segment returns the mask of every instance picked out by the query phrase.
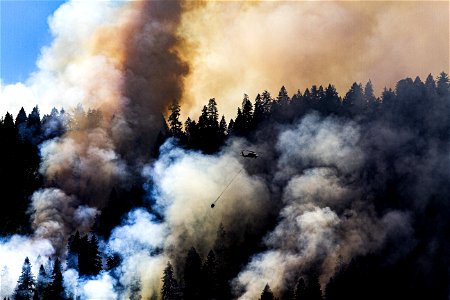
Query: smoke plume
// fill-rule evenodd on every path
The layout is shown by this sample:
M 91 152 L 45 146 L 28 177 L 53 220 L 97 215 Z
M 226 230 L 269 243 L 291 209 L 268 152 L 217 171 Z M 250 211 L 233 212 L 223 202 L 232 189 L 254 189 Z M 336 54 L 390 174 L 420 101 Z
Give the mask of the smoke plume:
M 14 235 L 0 242 L 1 297 L 10 296 L 24 258 L 29 255 L 35 275 L 39 265 L 50 256 L 65 256 L 67 238 L 74 232 L 88 233 L 101 210 L 108 206 L 109 195 L 114 188 L 126 190 L 136 183 L 145 184 L 150 210 L 143 208 L 134 208 L 101 244 L 103 251 L 121 255 L 120 265 L 95 277 L 80 277 L 75 269 L 64 270 L 65 289 L 68 293 L 82 299 L 129 299 L 138 289 L 143 298 L 157 297 L 161 289 L 161 275 L 168 260 L 181 275 L 186 251 L 194 246 L 203 259 L 214 246 L 221 223 L 238 249 L 250 236 L 256 239 L 257 248 L 243 264 L 232 282 L 234 297 L 238 299 L 256 299 L 267 282 L 278 295 L 285 295 L 299 276 L 318 275 L 322 288 L 342 265 L 347 265 L 355 257 L 378 251 L 392 240 L 408 240 L 398 250 L 407 252 L 417 240 L 412 225 L 416 220 L 415 210 L 422 211 L 448 178 L 448 152 L 437 142 L 425 143 L 423 152 L 416 156 L 407 154 L 418 134 L 410 129 L 392 128 L 380 121 L 367 125 L 341 118 L 309 114 L 289 125 L 271 124 L 255 133 L 256 141 L 232 137 L 218 154 L 208 155 L 178 147 L 175 140 L 170 139 L 162 146 L 157 161 L 151 157 L 152 148 L 163 125 L 163 116 L 172 100 L 181 101 L 185 114 L 194 115 L 208 98 L 217 97 L 222 113 L 232 116 L 243 92 L 253 95 L 266 89 L 274 91 L 284 84 L 291 90 L 317 84 L 334 83 L 342 92 L 354 81 L 371 80 L 380 88 L 408 75 L 437 73 L 448 66 L 448 3 L 370 2 L 211 2 L 199 4 L 179 1 L 69 1 L 61 6 L 48 21 L 55 40 L 41 52 L 37 71 L 25 82 L 0 87 L 2 109 L 17 110 L 12 101 L 25 106 L 39 102 L 42 111 L 48 111 L 54 106 L 68 106 L 72 119 L 66 134 L 40 145 L 42 161 L 40 172 L 45 176 L 45 188 L 34 192 L 29 208 L 34 234 L 28 237 Z M 412 202 L 394 209 L 377 209 L 370 201 L 377 197 L 376 190 L 391 179 L 389 167 L 406 179 L 400 189 Z M 256 149 L 260 156 L 256 161 L 238 157 L 241 149 Z M 400 153 L 390 167 L 385 162 L 391 153 Z M 378 171 L 380 178 L 371 179 L 369 165 Z M 223 192 L 214 209 L 209 206 Z M 86 115 L 78 104 L 89 110 Z

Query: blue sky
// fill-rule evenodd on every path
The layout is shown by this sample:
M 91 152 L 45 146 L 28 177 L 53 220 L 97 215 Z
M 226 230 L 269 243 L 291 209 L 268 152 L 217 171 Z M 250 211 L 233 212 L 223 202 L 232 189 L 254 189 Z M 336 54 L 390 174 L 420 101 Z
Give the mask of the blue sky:
M 47 21 L 49 16 L 65 1 L 59 0 L 46 1 L 44 0 L 0 0 L 0 66 L 0 77 L 3 83 L 12 83 L 25 81 L 30 73 L 36 70 L 36 61 L 42 46 L 47 45 L 51 42 L 51 35 L 49 30 Z

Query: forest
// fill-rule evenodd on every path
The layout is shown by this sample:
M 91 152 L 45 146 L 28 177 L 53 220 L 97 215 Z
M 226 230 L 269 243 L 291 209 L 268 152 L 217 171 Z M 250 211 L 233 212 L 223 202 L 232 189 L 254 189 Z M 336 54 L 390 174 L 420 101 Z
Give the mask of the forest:
M 423 82 L 419 77 L 401 79 L 393 89 L 385 88 L 378 98 L 370 81 L 365 84 L 356 83 L 341 97 L 334 86 L 314 86 L 290 95 L 283 85 L 276 96 L 264 90 L 252 100 L 245 94 L 235 116 L 228 120 L 218 111 L 216 99 L 209 99 L 197 118 L 180 119 L 182 106 L 178 101 L 172 101 L 165 117 L 161 117 L 159 132 L 144 159 L 151 162 L 157 162 L 168 143 L 183 151 L 214 158 L 237 141 L 260 155 L 253 163 L 243 159 L 244 171 L 274 184 L 268 184 L 264 216 L 257 225 L 237 229 L 227 226 L 227 221 L 215 228 L 216 236 L 212 248 L 204 250 L 202 245 L 194 242 L 177 252 L 172 252 L 160 276 L 161 288 L 151 299 L 174 300 L 218 300 L 237 299 L 246 292 L 238 277 L 259 253 L 279 248 L 288 249 L 287 253 L 303 253 L 304 249 L 282 245 L 289 228 L 284 228 L 279 238 L 272 237 L 289 216 L 284 200 L 287 192 L 279 187 L 280 175 L 273 172 L 274 165 L 284 160 L 274 141 L 283 137 L 288 145 L 296 139 L 295 128 L 307 128 L 310 136 L 302 136 L 304 148 L 291 147 L 284 175 L 291 178 L 289 167 L 302 174 L 317 171 L 326 173 L 323 178 L 338 178 L 339 185 L 349 189 L 332 202 L 318 191 L 316 201 L 321 208 L 329 207 L 343 220 L 354 220 L 359 212 L 359 224 L 335 229 L 349 232 L 379 226 L 369 220 L 380 219 L 383 226 L 395 228 L 379 237 L 369 230 L 367 239 L 377 241 L 376 245 L 347 256 L 337 257 L 332 269 L 325 272 L 326 254 L 318 254 L 300 267 L 289 269 L 282 284 L 268 282 L 260 288 L 259 300 L 412 299 L 448 299 L 450 291 L 450 202 L 450 82 L 448 74 L 443 72 L 435 78 L 430 74 Z M 122 224 L 129 213 L 138 208 L 154 215 L 157 222 L 163 223 L 165 217 L 152 195 L 154 181 L 136 173 L 130 184 L 118 184 L 107 191 L 106 203 L 97 207 L 100 212 L 89 230 L 74 228 L 64 240 L 65 247 L 39 266 L 39 273 L 34 275 L 29 257 L 23 257 L 22 271 L 12 294 L 3 299 L 80 299 L 66 288 L 64 271 L 75 270 L 80 278 L 92 278 L 106 272 L 117 279 L 116 289 L 126 291 L 129 299 L 141 299 L 142 277 L 127 285 L 119 280 L 120 268 L 125 256 L 108 248 L 106 241 L 112 237 L 114 228 Z M 84 108 L 80 105 L 73 110 L 55 109 L 41 117 L 38 106 L 28 113 L 22 108 L 16 116 L 7 113 L 0 121 L 0 240 L 16 235 L 31 236 L 34 232 L 32 198 L 34 192 L 46 188 L 58 188 L 58 180 L 51 181 L 42 174 L 42 145 L 71 133 L 95 129 L 105 120 L 101 109 Z M 356 127 L 358 138 L 354 145 L 365 159 L 354 168 L 350 159 L 338 160 L 344 153 L 333 153 L 334 145 L 329 149 L 314 149 L 314 141 L 321 138 L 322 131 L 312 125 L 318 122 L 328 125 L 336 135 L 351 139 Z M 318 151 L 330 151 L 329 159 L 317 163 L 313 155 Z M 295 160 L 295 152 L 310 151 L 303 156 L 311 159 Z M 342 240 L 342 245 L 361 242 L 349 238 Z M 159 254 L 164 249 L 147 249 L 150 254 Z M 79 200 L 89 204 L 88 198 Z M 357 164 L 360 158 L 353 156 Z

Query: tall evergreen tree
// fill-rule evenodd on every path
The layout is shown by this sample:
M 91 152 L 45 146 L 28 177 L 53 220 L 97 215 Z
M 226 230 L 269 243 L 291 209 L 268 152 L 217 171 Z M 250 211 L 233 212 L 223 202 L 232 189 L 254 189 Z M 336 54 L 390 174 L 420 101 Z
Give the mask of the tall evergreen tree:
M 51 282 L 51 280 L 49 276 L 46 272 L 44 267 L 41 263 L 39 270 L 36 286 L 35 297 L 36 298 L 40 300 L 44 300 L 48 298 L 48 291 L 49 285 Z
M 301 276 L 298 280 L 296 285 L 295 288 L 293 300 L 303 300 L 305 299 L 306 289 L 306 285 L 304 280 Z
M 90 274 L 88 275 L 98 275 L 102 269 L 102 259 L 100 253 L 98 240 L 95 234 L 92 234 L 88 245 L 89 260 L 90 268 Z
M 219 124 L 218 121 L 218 113 L 217 104 L 215 100 L 215 98 L 211 98 L 208 103 L 207 108 L 207 114 L 208 126 L 214 129 L 217 129 Z
M 161 294 L 162 300 L 176 300 L 180 299 L 179 287 L 174 275 L 174 271 L 172 265 L 168 262 L 163 274 L 163 285 L 161 290 Z
M 261 123 L 265 118 L 265 113 L 262 98 L 260 94 L 258 94 L 255 99 L 254 109 L 253 118 L 253 126 L 251 127 L 254 127 Z
M 22 272 L 17 283 L 14 293 L 13 298 L 16 300 L 32 300 L 34 296 L 35 290 L 35 280 L 32 273 L 31 268 L 31 264 L 27 256 L 22 267 Z
M 227 134 L 227 124 L 224 116 L 222 114 L 222 117 L 219 124 L 219 135 L 222 140 L 225 139 L 225 138 Z
M 325 91 L 325 97 L 324 101 L 325 111 L 326 114 L 338 114 L 340 109 L 341 102 L 335 87 L 333 85 L 329 84 Z
M 244 98 L 242 102 L 242 130 L 243 134 L 246 134 L 250 132 L 252 125 L 253 110 L 253 106 L 247 94 L 244 94 Z
M 203 266 L 203 274 L 204 278 L 203 283 L 203 288 L 205 299 L 209 300 L 214 299 L 218 299 L 219 294 L 218 269 L 216 258 L 214 253 L 211 249 L 208 254 L 207 258 Z
M 367 107 L 367 103 L 364 96 L 362 85 L 355 82 L 351 87 L 350 89 L 345 96 L 342 104 L 344 109 L 351 115 L 355 115 L 365 111 Z
M 267 116 L 269 116 L 272 109 L 271 108 L 272 104 L 273 106 L 273 100 L 270 93 L 266 90 L 261 94 L 261 96 L 262 106 L 264 110 L 264 114 Z
M 54 263 L 53 270 L 51 277 L 51 282 L 49 288 L 49 299 L 60 300 L 66 299 L 64 293 L 63 279 L 62 272 L 62 268 L 60 260 L 57 258 Z
M 224 228 L 222 222 L 218 228 L 214 245 L 214 250 L 215 258 L 217 266 L 217 280 L 218 288 L 217 299 L 226 300 L 231 298 L 230 291 L 228 284 L 228 280 L 233 276 L 230 269 L 228 253 L 227 242 L 227 235 Z
M 450 80 L 449 76 L 445 72 L 441 72 L 438 77 L 437 80 L 437 93 L 442 96 L 448 96 L 450 93 Z
M 425 87 L 429 96 L 434 96 L 436 93 L 436 83 L 431 73 L 427 76 L 425 83 Z
M 18 132 L 22 132 L 23 130 L 26 126 L 27 120 L 27 116 L 25 111 L 23 107 L 22 107 L 16 117 L 15 122 L 15 128 L 16 128 Z
M 189 251 L 186 258 L 185 262 L 184 275 L 184 300 L 196 300 L 200 299 L 201 295 L 202 287 L 202 281 L 201 283 L 202 273 L 201 271 L 202 267 L 202 263 L 199 255 L 193 246 Z
M 313 275 L 315 276 L 311 276 L 305 289 L 304 296 L 304 300 L 322 300 L 322 293 L 320 285 L 318 275 Z
M 275 300 L 276 298 L 274 296 L 273 292 L 271 290 L 269 285 L 267 283 L 266 285 L 263 290 L 263 291 L 259 300 Z
M 168 118 L 168 120 L 169 132 L 171 136 L 176 138 L 181 139 L 183 135 L 182 127 L 182 123 L 179 121 L 180 113 L 181 108 L 180 107 L 179 103 L 175 100 L 169 107 L 169 111 L 171 112 Z

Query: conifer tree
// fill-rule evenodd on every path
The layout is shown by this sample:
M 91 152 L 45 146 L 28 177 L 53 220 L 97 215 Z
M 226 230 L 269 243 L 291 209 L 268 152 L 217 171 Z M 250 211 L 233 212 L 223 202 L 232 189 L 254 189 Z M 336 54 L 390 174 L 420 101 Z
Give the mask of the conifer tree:
M 99 249 L 98 239 L 97 239 L 96 235 L 92 234 L 88 245 L 89 245 L 88 249 L 89 257 L 89 263 L 91 267 L 90 270 L 90 274 L 88 275 L 98 275 L 102 269 L 102 261 Z
M 25 111 L 23 107 L 22 107 L 19 112 L 17 116 L 16 115 L 15 123 L 15 127 L 19 132 L 26 126 L 27 120 L 27 116 Z
M 450 94 L 450 80 L 449 76 L 445 72 L 441 72 L 437 78 L 437 93 L 442 96 L 446 96 Z
M 169 111 L 171 112 L 168 118 L 168 120 L 169 132 L 171 136 L 179 139 L 181 138 L 183 133 L 182 130 L 182 124 L 179 120 L 180 115 L 180 111 L 181 109 L 179 103 L 175 100 L 169 107 Z
M 260 94 L 258 94 L 255 99 L 254 110 L 252 121 L 253 121 L 253 127 L 257 126 L 259 124 L 265 119 L 265 115 L 263 103 L 262 98 Z
M 301 277 L 300 277 L 295 287 L 294 295 L 293 300 L 303 300 L 305 295 L 306 287 L 304 279 Z
M 367 102 L 366 102 L 361 84 L 357 84 L 356 82 L 353 84 L 350 89 L 345 96 L 343 100 L 343 106 L 350 115 L 355 115 L 364 111 L 367 107 Z
M 174 273 L 172 265 L 168 262 L 163 274 L 163 285 L 161 290 L 161 294 L 162 300 L 177 300 L 180 298 L 179 291 L 179 287 L 174 275 Z
M 259 300 L 275 300 L 275 298 L 273 292 L 271 290 L 269 285 L 267 283 L 266 285 L 263 290 L 263 291 Z
M 193 246 L 189 251 L 186 258 L 185 262 L 184 275 L 184 300 L 196 300 L 200 299 L 202 286 L 201 283 L 201 277 L 202 271 L 201 273 L 202 263 L 200 257 Z
M 222 114 L 222 117 L 219 124 L 219 135 L 222 140 L 225 139 L 225 138 L 227 134 L 227 124 L 224 116 Z
M 32 300 L 34 296 L 35 290 L 35 280 L 32 273 L 31 268 L 31 264 L 27 256 L 22 267 L 22 272 L 17 283 L 14 293 L 13 298 L 16 300 Z
M 204 287 L 203 288 L 205 299 L 217 299 L 219 292 L 218 287 L 218 268 L 216 258 L 214 253 L 211 249 L 208 254 L 207 258 L 203 266 L 203 273 L 204 279 L 203 283 Z
M 304 295 L 305 295 L 304 299 L 307 300 L 322 300 L 322 293 L 320 285 L 318 276 L 314 274 L 309 280 L 307 286 L 306 286 Z
M 253 108 L 253 106 L 247 94 L 244 94 L 244 98 L 242 102 L 242 133 L 244 134 L 248 134 L 252 126 Z
M 40 299 L 38 300 L 43 300 L 47 298 L 49 298 L 45 296 L 48 295 L 48 288 L 51 281 L 48 274 L 47 274 L 43 265 L 41 263 L 39 270 L 36 286 L 35 298 Z
M 51 282 L 49 288 L 49 299 L 61 300 L 65 299 L 64 292 L 63 280 L 61 263 L 58 257 L 55 261 L 51 278 Z

